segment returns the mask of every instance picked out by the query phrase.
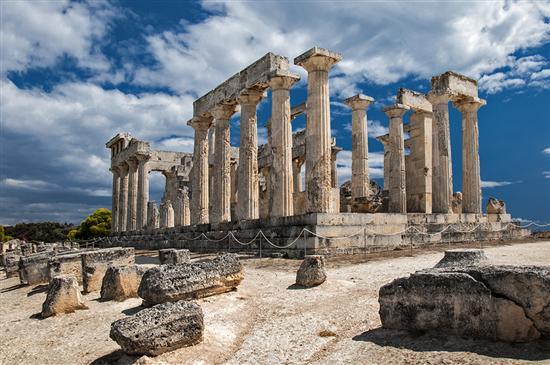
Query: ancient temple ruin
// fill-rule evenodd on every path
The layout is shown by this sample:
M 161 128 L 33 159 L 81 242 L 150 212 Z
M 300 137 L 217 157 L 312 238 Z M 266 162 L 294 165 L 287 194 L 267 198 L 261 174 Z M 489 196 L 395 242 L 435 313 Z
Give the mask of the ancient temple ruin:
M 344 201 L 338 184 L 336 158 L 339 151 L 331 135 L 329 84 L 329 70 L 343 58 L 341 54 L 315 47 L 294 59 L 294 64 L 307 70 L 307 100 L 305 104 L 291 106 L 290 90 L 300 76 L 289 71 L 289 59 L 269 53 L 196 100 L 193 105 L 193 118 L 186 123 L 194 129 L 194 154 L 151 150 L 148 143 L 120 133 L 106 144 L 112 150 L 113 194 L 113 243 L 156 248 L 170 246 L 194 249 L 244 247 L 253 248 L 263 244 L 270 249 L 284 248 L 293 254 L 353 250 L 390 249 L 403 245 L 419 245 L 436 242 L 455 242 L 519 237 L 524 234 L 505 212 L 482 214 L 477 111 L 486 101 L 478 98 L 477 81 L 453 72 L 447 72 L 432 78 L 432 88 L 427 94 L 405 89 L 397 91 L 396 103 L 383 109 L 389 120 L 389 134 L 376 138 L 384 145 L 384 187 L 375 193 L 369 178 L 368 155 L 367 111 L 374 99 L 361 93 L 342 101 L 352 109 L 352 170 L 350 196 Z M 462 206 L 453 201 L 449 120 L 449 102 L 462 113 Z M 268 122 L 268 143 L 258 146 L 256 107 L 271 88 L 271 116 Z M 148 171 L 162 171 L 166 178 L 166 189 L 158 217 L 157 206 L 148 202 Z M 240 105 L 240 143 L 238 148 L 230 145 L 230 120 L 237 110 Z M 302 112 L 306 114 L 306 129 L 293 134 L 291 121 Z M 301 166 L 305 164 L 305 186 L 302 186 Z M 402 122 L 409 112 L 409 123 Z

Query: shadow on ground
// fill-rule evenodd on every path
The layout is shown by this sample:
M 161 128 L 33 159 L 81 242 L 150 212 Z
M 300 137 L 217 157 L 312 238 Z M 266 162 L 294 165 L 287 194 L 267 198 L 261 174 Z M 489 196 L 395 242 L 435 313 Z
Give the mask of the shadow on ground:
M 117 350 L 112 352 L 97 359 L 90 363 L 90 365 L 130 365 L 135 363 L 139 358 L 138 356 L 130 356 L 126 354 L 121 350 Z
M 488 340 L 468 339 L 442 334 L 431 334 L 417 333 L 413 334 L 405 331 L 377 328 L 353 337 L 353 341 L 360 341 L 371 342 L 381 346 L 389 346 L 397 348 L 405 348 L 417 352 L 470 352 L 490 357 L 499 358 L 519 359 L 524 360 L 537 361 L 550 359 L 550 348 L 548 343 L 538 342 L 510 344 L 511 343 L 493 342 Z
M 29 297 L 40 293 L 44 293 L 48 291 L 48 284 L 43 284 L 45 285 L 39 285 L 33 288 L 32 289 L 28 294 L 27 292 L 27 297 Z

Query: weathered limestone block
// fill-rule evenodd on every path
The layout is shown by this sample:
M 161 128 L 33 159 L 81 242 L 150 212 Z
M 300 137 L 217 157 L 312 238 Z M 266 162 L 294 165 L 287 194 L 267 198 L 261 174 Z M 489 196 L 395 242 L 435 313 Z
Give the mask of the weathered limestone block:
M 413 274 L 409 277 L 397 279 L 381 288 L 379 298 L 382 325 L 387 328 L 421 331 L 441 331 L 462 336 L 481 338 L 511 342 L 521 342 L 530 341 L 550 334 L 550 267 L 522 267 L 485 265 L 428 269 Z
M 27 256 L 22 256 L 19 262 L 19 272 L 20 280 L 22 284 L 34 285 L 49 282 L 49 271 L 48 262 L 53 255 L 53 251 L 47 251 Z
M 77 279 L 72 275 L 61 275 L 53 278 L 49 284 L 47 296 L 42 306 L 42 310 L 41 314 L 43 318 L 58 315 L 58 314 L 71 313 L 79 309 L 87 309 L 87 306 L 83 302 L 82 296 L 81 296 Z
M 456 192 L 454 193 L 453 194 L 451 203 L 452 205 L 452 213 L 457 214 L 461 214 L 462 212 L 462 205 L 463 197 L 461 192 Z
M 477 81 L 461 74 L 452 71 L 448 71 L 440 75 L 432 77 L 432 93 L 439 95 L 446 94 L 452 97 L 463 96 L 467 96 L 477 98 L 478 94 Z
M 164 265 L 148 270 L 143 277 L 138 292 L 139 296 L 144 300 L 144 305 L 149 306 L 160 303 L 185 299 L 194 299 L 222 293 L 232 290 L 238 286 L 244 277 L 244 268 L 235 255 L 225 254 L 208 261 L 192 263 L 185 265 Z
M 119 344 L 125 353 L 133 355 L 143 355 L 156 356 L 169 351 L 196 344 L 202 341 L 204 328 L 203 313 L 201 307 L 196 303 L 185 301 L 177 301 L 179 302 L 159 304 L 151 308 L 147 308 L 134 315 L 113 322 L 111 326 L 110 337 Z
M 325 261 L 323 256 L 319 255 L 307 255 L 304 259 L 297 273 L 296 278 L 296 284 L 301 286 L 308 287 L 316 286 L 321 284 L 325 281 L 327 277 L 325 269 Z
M 166 264 L 173 264 L 190 263 L 190 251 L 185 249 L 181 250 L 173 249 L 159 249 L 159 260 L 161 265 Z
M 128 265 L 126 266 L 110 266 L 106 271 L 102 281 L 101 292 L 101 299 L 106 300 L 124 301 L 126 299 L 138 296 L 137 292 L 143 275 L 147 270 L 157 266 L 155 265 Z
M 506 206 L 504 201 L 493 198 L 489 198 L 487 204 L 486 213 L 489 214 L 506 214 Z
M 435 266 L 436 268 L 451 267 L 458 267 L 478 265 L 483 263 L 487 261 L 487 258 L 483 250 L 475 249 L 458 249 L 456 250 L 446 250 L 444 256 Z
M 416 111 L 418 110 L 430 113 L 432 113 L 432 105 L 424 94 L 414 91 L 402 88 L 399 88 L 397 95 L 397 103 L 407 106 Z
M 49 280 L 52 280 L 55 276 L 64 275 L 68 275 L 73 274 L 77 279 L 80 284 L 82 284 L 82 260 L 81 258 L 82 252 L 75 253 L 67 254 L 55 256 L 49 259 L 48 264 L 49 276 Z
M 14 277 L 18 276 L 19 264 L 19 263 L 21 256 L 17 254 L 7 253 L 4 257 L 4 269 L 6 273 L 6 278 Z
M 88 252 L 82 254 L 83 285 L 85 293 L 100 290 L 103 277 L 109 265 L 118 266 L 130 265 L 135 263 L 134 248 L 126 248 L 116 247 L 114 248 L 104 249 Z

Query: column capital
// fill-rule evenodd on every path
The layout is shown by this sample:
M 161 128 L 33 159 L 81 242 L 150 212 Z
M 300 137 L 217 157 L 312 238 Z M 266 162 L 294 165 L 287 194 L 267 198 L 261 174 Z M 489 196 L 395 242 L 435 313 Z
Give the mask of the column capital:
M 151 157 L 151 155 L 149 154 L 138 154 L 135 156 L 138 161 L 140 162 L 149 160 Z
M 212 121 L 212 117 L 205 117 L 195 116 L 187 122 L 187 125 L 191 126 L 193 129 L 198 130 L 196 129 L 203 130 L 207 130 L 211 125 Z
M 389 134 L 386 134 L 376 137 L 377 140 L 385 146 L 387 146 L 389 142 Z
M 466 112 L 475 112 L 481 107 L 485 105 L 486 105 L 486 100 L 474 97 L 465 97 L 454 100 L 453 99 L 453 104 L 457 109 L 463 113 Z
M 263 90 L 255 88 L 249 88 L 242 91 L 237 98 L 238 103 L 241 105 L 250 105 L 254 106 L 258 104 L 265 96 L 265 90 Z
M 343 102 L 354 110 L 366 109 L 368 108 L 370 104 L 374 102 L 374 98 L 367 96 L 363 94 L 358 94 L 344 100 Z
M 442 104 L 446 104 L 450 101 L 452 97 L 450 94 L 444 93 L 439 93 L 441 94 L 435 93 L 432 89 L 426 96 L 429 102 L 433 105 Z
M 294 59 L 294 64 L 302 67 L 309 72 L 316 71 L 328 71 L 333 65 L 342 60 L 342 55 L 338 53 L 322 48 L 318 47 L 313 47 L 307 51 L 302 54 L 298 56 Z
M 138 163 L 138 159 L 136 158 L 131 157 L 125 162 L 128 164 L 129 168 L 135 169 L 136 168 Z
M 277 90 L 281 89 L 288 90 L 292 87 L 292 85 L 300 79 L 300 75 L 287 71 L 279 70 L 275 70 L 268 75 L 268 80 L 269 78 L 268 84 L 272 90 Z
M 212 116 L 217 120 L 229 120 L 231 117 L 236 111 L 236 105 L 232 104 L 218 104 L 211 112 Z
M 124 173 L 128 171 L 129 167 L 127 161 L 123 161 L 119 163 L 117 168 L 118 168 L 120 173 Z
M 402 104 L 395 104 L 393 105 L 387 106 L 383 108 L 383 111 L 388 117 L 393 118 L 399 118 L 403 116 L 410 108 L 409 107 Z
M 109 170 L 114 174 L 119 174 L 120 170 L 119 172 L 119 167 L 116 165 L 112 165 L 110 169 Z

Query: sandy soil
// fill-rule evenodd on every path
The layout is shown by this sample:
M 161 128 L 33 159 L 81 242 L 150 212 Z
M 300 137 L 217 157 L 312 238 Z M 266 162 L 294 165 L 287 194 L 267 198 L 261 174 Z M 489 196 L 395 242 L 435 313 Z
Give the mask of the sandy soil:
M 278 259 L 244 259 L 246 270 L 245 278 L 237 291 L 199 300 L 205 315 L 205 335 L 202 344 L 164 354 L 155 358 L 125 356 L 108 336 L 111 322 L 140 310 L 140 299 L 131 299 L 121 303 L 99 302 L 97 293 L 85 296 L 89 309 L 71 314 L 42 320 L 35 318 L 45 297 L 45 287 L 19 287 L 17 279 L 0 279 L 0 364 L 208 364 L 216 363 L 239 364 L 456 364 L 515 364 L 532 362 L 550 364 L 550 352 L 541 350 L 540 344 L 513 345 L 469 340 L 446 336 L 413 336 L 405 333 L 380 329 L 377 296 L 379 287 L 395 278 L 406 275 L 416 270 L 432 266 L 443 256 L 439 251 L 414 251 L 414 257 L 401 253 L 385 258 L 381 255 L 351 260 L 330 260 L 328 267 L 329 280 L 318 288 L 298 289 L 293 286 L 299 261 Z M 550 261 L 550 242 L 531 242 L 522 244 L 486 248 L 486 253 L 492 262 L 502 264 L 531 264 L 548 265 Z M 148 252 L 141 260 L 151 262 L 155 256 Z

